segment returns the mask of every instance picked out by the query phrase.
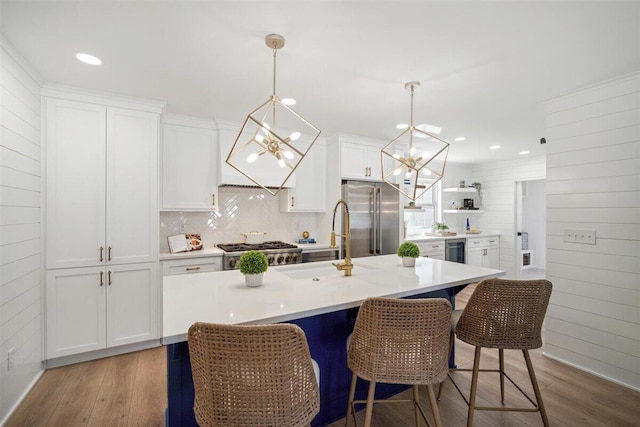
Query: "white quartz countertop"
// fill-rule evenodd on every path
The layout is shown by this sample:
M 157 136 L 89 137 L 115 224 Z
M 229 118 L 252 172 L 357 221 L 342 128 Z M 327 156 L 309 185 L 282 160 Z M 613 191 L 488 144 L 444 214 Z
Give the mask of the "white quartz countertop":
M 351 277 L 346 277 L 332 266 L 330 261 L 273 267 L 265 273 L 263 285 L 256 288 L 246 287 L 242 273 L 236 270 L 168 276 L 163 277 L 163 324 L 162 343 L 167 344 L 185 341 L 188 328 L 197 321 L 230 324 L 259 324 L 283 322 L 358 306 L 366 298 L 375 296 L 402 297 L 443 289 L 484 279 L 505 275 L 504 271 L 420 257 L 416 261 L 415 268 L 403 267 L 400 259 L 396 254 L 353 259 L 354 266 Z
M 159 260 L 168 260 L 197 258 L 202 257 L 222 256 L 225 252 L 215 247 L 208 247 L 201 250 L 197 250 L 184 252 L 174 253 L 161 252 L 159 256 Z M 311 252 L 329 250 L 331 245 L 327 244 L 317 243 L 315 244 L 303 244 L 291 243 L 298 246 L 303 252 Z M 336 251 L 338 248 L 334 248 Z
M 468 233 L 462 232 L 457 234 L 454 236 L 436 236 L 421 234 L 423 235 L 410 235 L 406 237 L 405 241 L 429 241 L 458 239 L 462 239 L 488 237 L 495 237 L 500 236 L 500 233 L 492 232 Z

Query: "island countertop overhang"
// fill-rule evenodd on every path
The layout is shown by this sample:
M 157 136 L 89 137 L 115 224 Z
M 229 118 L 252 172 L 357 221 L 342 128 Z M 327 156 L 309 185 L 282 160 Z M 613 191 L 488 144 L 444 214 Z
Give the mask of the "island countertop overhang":
M 403 267 L 400 258 L 395 255 L 355 258 L 353 275 L 347 278 L 338 271 L 327 274 L 333 267 L 330 261 L 274 267 L 270 268 L 265 274 L 263 286 L 256 288 L 245 287 L 243 275 L 237 270 L 169 276 L 163 278 L 163 323 L 162 344 L 168 344 L 186 341 L 188 327 L 196 321 L 231 324 L 255 324 L 284 322 L 359 306 L 368 297 L 380 296 L 400 298 L 453 287 L 489 278 L 504 276 L 504 271 L 419 257 L 414 268 Z M 306 268 L 313 270 L 310 277 L 292 278 L 297 274 L 291 274 Z M 315 271 L 322 272 L 317 281 L 313 281 Z

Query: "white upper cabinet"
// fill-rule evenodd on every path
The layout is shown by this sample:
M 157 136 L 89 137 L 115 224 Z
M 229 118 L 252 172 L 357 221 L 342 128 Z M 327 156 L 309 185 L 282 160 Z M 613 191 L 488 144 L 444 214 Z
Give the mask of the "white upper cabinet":
M 217 131 L 214 121 L 196 120 L 166 116 L 163 118 L 162 159 L 162 210 L 210 210 L 218 208 L 218 179 L 217 175 L 218 161 Z
M 158 184 L 157 179 L 159 114 L 46 97 L 46 163 L 47 167 L 46 244 L 47 268 L 65 268 L 156 261 L 158 253 Z
M 280 210 L 284 212 L 326 212 L 326 174 L 327 148 L 324 142 L 317 141 L 311 148 L 307 155 L 296 169 L 296 187 L 282 190 L 279 194 L 280 198 Z
M 381 149 L 382 147 L 349 142 L 343 142 L 341 145 L 341 170 L 343 179 L 354 179 L 378 181 L 382 181 L 381 156 Z

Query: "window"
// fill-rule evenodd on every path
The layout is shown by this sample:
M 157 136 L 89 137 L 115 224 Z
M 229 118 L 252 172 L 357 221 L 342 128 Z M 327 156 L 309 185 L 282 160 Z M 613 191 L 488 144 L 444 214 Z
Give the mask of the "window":
M 407 229 L 407 235 L 423 234 L 428 229 L 438 220 L 438 203 L 440 199 L 440 183 L 439 181 L 414 202 L 417 209 L 409 209 L 405 208 L 404 215 L 405 226 Z M 405 206 L 407 206 L 409 201 L 405 197 Z

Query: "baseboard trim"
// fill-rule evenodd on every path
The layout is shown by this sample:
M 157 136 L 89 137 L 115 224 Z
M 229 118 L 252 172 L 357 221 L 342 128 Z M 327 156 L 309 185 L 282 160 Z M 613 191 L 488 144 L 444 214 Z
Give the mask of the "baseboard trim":
M 0 420 L 0 426 L 4 426 L 9 420 L 13 414 L 17 409 L 39 380 L 45 371 L 44 369 L 41 369 L 23 392 L 16 401 L 10 409 L 3 419 Z
M 162 346 L 159 339 L 152 340 L 126 345 L 89 352 L 45 360 L 44 363 L 46 369 L 94 360 L 147 349 Z
M 595 371 L 585 368 L 584 367 L 568 361 L 559 357 L 551 355 L 543 351 L 543 356 L 557 361 L 593 375 L 606 380 L 627 388 L 640 392 L 640 387 L 636 387 L 632 385 L 615 379 L 604 375 Z

